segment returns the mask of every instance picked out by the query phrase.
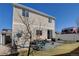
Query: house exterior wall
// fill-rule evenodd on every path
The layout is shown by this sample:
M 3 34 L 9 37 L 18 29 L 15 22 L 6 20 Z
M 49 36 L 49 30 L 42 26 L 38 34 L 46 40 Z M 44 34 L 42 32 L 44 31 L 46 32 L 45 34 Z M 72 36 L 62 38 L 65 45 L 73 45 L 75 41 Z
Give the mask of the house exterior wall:
M 38 37 L 36 36 L 36 30 L 39 30 L 40 29 L 42 30 L 42 36 L 41 37 L 42 39 L 47 39 L 47 30 L 52 30 L 53 32 L 52 34 L 54 35 L 52 37 L 55 38 L 55 20 L 52 20 L 52 23 L 50 23 L 48 21 L 49 20 L 49 17 L 46 17 L 39 14 L 29 11 L 29 17 L 28 19 L 30 23 L 30 26 L 33 34 L 33 39 L 36 39 Z M 19 17 L 19 15 L 22 17 L 24 17 L 22 16 L 22 8 L 15 7 L 15 6 L 13 7 L 13 25 L 12 25 L 12 36 L 14 37 L 14 34 L 16 34 L 17 32 L 21 30 L 25 31 L 24 27 L 25 28 L 25 25 L 22 23 L 21 18 Z M 27 17 L 26 17 L 27 20 Z M 18 15 L 18 14 L 20 14 Z

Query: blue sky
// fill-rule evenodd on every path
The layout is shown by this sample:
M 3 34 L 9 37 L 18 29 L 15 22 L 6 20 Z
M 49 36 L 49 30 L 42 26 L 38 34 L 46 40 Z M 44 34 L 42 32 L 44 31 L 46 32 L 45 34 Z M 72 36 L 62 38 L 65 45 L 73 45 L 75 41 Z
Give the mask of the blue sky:
M 41 4 L 43 3 L 37 4 L 39 3 L 36 4 L 32 3 L 26 4 L 28 3 L 22 5 L 28 6 L 35 9 L 48 14 L 54 16 L 56 18 L 55 22 L 56 20 L 55 24 L 56 22 L 56 31 L 59 31 L 60 33 L 61 29 L 68 27 L 72 27 L 76 26 L 76 21 L 79 17 L 79 4 L 62 4 L 56 3 L 58 4 L 50 3 L 52 4 L 48 3 L 47 4 L 45 3 Z M 10 4 L 0 4 L 0 32 L 1 30 L 1 29 L 6 28 L 12 28 L 12 5 Z

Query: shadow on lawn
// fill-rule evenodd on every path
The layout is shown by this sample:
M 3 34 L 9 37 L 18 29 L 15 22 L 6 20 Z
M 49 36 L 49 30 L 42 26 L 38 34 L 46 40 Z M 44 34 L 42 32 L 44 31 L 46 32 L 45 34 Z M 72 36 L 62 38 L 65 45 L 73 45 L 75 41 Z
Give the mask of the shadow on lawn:
M 79 56 L 79 47 L 73 51 L 69 53 L 57 55 L 55 56 Z
M 18 51 L 17 53 L 10 54 L 8 55 L 4 55 L 7 56 L 18 56 L 19 55 Z

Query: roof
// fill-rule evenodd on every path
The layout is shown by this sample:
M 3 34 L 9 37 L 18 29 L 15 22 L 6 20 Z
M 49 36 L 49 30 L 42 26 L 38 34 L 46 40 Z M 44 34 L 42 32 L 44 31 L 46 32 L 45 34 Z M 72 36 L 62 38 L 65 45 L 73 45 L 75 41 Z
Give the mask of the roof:
M 76 28 L 78 27 L 70 27 L 62 29 L 63 30 L 71 29 Z
M 21 4 L 19 4 L 13 3 L 12 5 L 16 7 L 22 8 L 28 10 L 32 12 L 34 12 L 43 16 L 49 17 L 54 19 L 55 21 L 55 17 L 52 16 L 42 12 L 36 10 L 29 7 L 25 6 Z
M 2 31 L 6 31 L 10 30 L 11 31 L 13 29 L 2 29 Z

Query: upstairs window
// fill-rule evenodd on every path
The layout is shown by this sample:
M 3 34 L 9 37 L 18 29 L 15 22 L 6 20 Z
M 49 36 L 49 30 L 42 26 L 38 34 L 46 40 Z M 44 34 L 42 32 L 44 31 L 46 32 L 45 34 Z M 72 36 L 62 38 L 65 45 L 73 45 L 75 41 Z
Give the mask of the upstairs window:
M 27 17 L 29 17 L 29 12 L 28 11 L 23 9 L 22 12 L 22 16 Z
M 52 18 L 49 18 L 48 21 L 50 23 L 52 23 Z
M 42 35 L 42 30 L 36 30 L 36 35 Z

